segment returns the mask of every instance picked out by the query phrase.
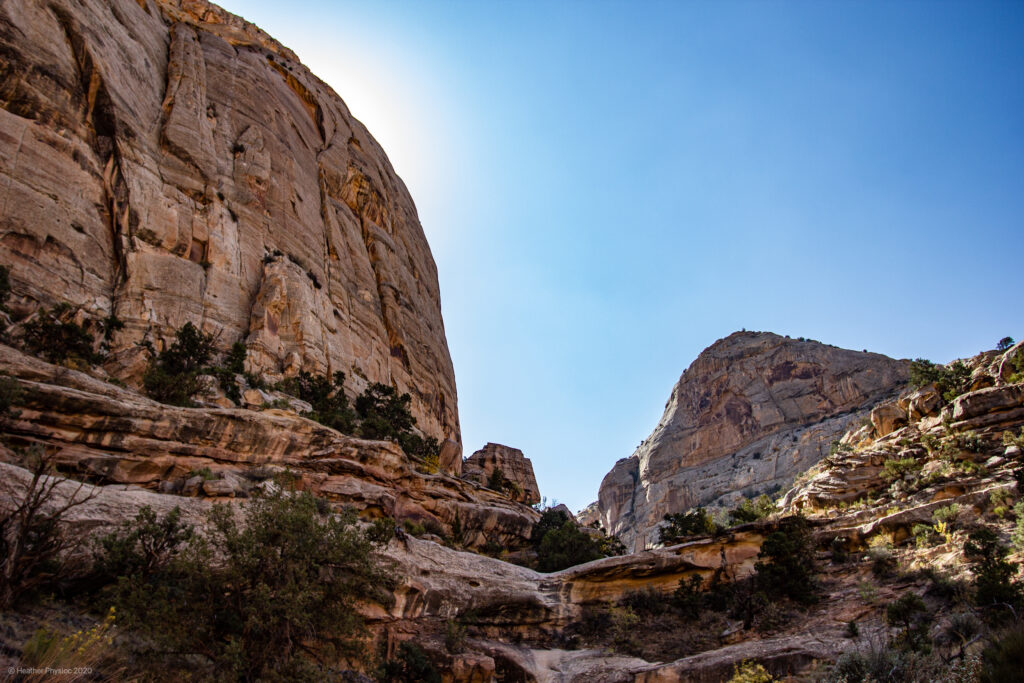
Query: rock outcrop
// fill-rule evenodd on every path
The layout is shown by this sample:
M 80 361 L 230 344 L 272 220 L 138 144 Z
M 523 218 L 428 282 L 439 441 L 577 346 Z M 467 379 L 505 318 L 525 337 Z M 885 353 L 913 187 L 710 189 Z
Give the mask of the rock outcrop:
M 12 311 L 17 318 L 63 301 L 77 308 L 88 327 L 114 317 L 125 324 L 112 338 L 106 369 L 120 380 L 136 383 L 143 367 L 146 341 L 159 349 L 188 321 L 215 335 L 221 349 L 243 340 L 248 350 L 247 370 L 274 379 L 304 370 L 348 375 L 347 391 L 357 393 L 370 382 L 388 383 L 413 396 L 411 410 L 425 434 L 460 444 L 454 374 L 444 335 L 436 268 L 409 194 L 382 150 L 334 92 L 299 63 L 294 54 L 254 26 L 203 0 L 31 0 L 0 5 L 0 207 L 0 261 L 11 268 Z
M 530 459 L 525 457 L 521 450 L 494 443 L 487 443 L 483 448 L 475 452 L 462 462 L 462 477 L 482 485 L 487 485 L 493 473 L 500 469 L 505 480 L 512 483 L 511 492 L 513 498 L 528 505 L 541 502 L 539 489 Z
M 830 443 L 856 424 L 867 419 L 873 406 L 905 385 L 908 375 L 907 364 L 878 354 L 845 350 L 812 341 L 797 340 L 761 332 L 737 332 L 705 349 L 684 373 L 673 390 L 660 423 L 631 457 L 618 461 L 602 482 L 598 501 L 601 523 L 608 532 L 619 536 L 628 548 L 640 550 L 657 539 L 656 530 L 664 514 L 678 512 L 697 505 L 724 505 L 742 497 L 779 489 L 828 453 Z
M 237 408 L 182 408 L 164 405 L 83 372 L 52 365 L 0 344 L 0 372 L 17 380 L 20 391 L 12 415 L 0 417 L 0 431 L 11 446 L 41 445 L 54 454 L 63 471 L 86 480 L 104 484 L 128 485 L 153 491 L 230 499 L 246 497 L 255 482 L 287 469 L 299 478 L 303 487 L 339 506 L 353 506 L 366 520 L 385 516 L 422 525 L 448 535 L 458 526 L 462 544 L 471 548 L 494 542 L 509 548 L 525 547 L 540 513 L 501 494 L 445 474 L 422 471 L 391 441 L 369 441 L 344 435 L 285 409 L 256 411 Z

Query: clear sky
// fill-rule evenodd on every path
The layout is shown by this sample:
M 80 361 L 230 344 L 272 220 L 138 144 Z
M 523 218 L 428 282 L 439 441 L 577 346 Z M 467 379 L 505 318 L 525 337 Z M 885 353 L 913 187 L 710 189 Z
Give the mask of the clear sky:
M 993 347 L 1003 335 L 1024 336 L 1024 2 L 845 2 L 381 1 L 225 0 L 222 4 L 278 38 L 338 92 L 380 142 L 414 197 L 439 270 L 444 320 L 455 369 L 466 454 L 491 441 L 519 447 L 532 459 L 542 493 L 578 509 L 596 498 L 599 482 L 617 459 L 627 457 L 656 425 L 675 380 L 704 347 L 740 328 L 808 337 L 845 347 L 943 362 Z

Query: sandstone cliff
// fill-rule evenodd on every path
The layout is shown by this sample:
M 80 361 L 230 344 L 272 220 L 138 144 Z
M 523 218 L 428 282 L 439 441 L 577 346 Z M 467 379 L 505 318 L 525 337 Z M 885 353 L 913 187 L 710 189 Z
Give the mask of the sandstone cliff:
M 705 349 L 681 377 L 673 389 L 660 423 L 631 457 L 618 461 L 601 484 L 598 504 L 601 523 L 608 532 L 619 536 L 628 547 L 639 550 L 658 539 L 656 529 L 664 514 L 682 511 L 692 506 L 718 504 L 780 488 L 827 454 L 831 442 L 869 415 L 872 406 L 906 384 L 907 364 L 876 354 L 843 350 L 812 341 L 795 340 L 769 333 L 737 332 Z
M 462 462 L 463 478 L 486 486 L 495 470 L 501 470 L 504 478 L 515 486 L 511 487 L 514 498 L 529 505 L 541 502 L 539 489 L 530 459 L 525 457 L 521 450 L 494 443 L 489 443 Z
M 346 373 L 352 394 L 372 382 L 391 384 L 413 396 L 412 410 L 425 434 L 460 443 L 454 374 L 445 339 L 436 269 L 410 196 L 380 147 L 329 87 L 312 75 L 293 54 L 256 27 L 202 0 L 30 0 L 0 4 L 0 260 L 10 266 L 14 293 L 10 307 L 17 317 L 62 301 L 75 306 L 88 327 L 112 315 L 126 324 L 113 338 L 106 369 L 121 380 L 136 381 L 146 360 L 140 341 L 161 348 L 189 320 L 216 336 L 222 349 L 241 339 L 248 348 L 248 370 L 274 379 L 300 370 Z

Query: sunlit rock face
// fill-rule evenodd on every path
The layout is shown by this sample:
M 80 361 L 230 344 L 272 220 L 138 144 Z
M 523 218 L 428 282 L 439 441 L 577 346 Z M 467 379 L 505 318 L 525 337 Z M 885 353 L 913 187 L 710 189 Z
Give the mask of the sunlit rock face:
M 830 445 L 853 425 L 868 418 L 873 406 L 907 384 L 907 364 L 878 354 L 845 350 L 812 341 L 795 340 L 769 333 L 737 332 L 705 349 L 675 385 L 659 425 L 631 457 L 618 461 L 602 482 L 598 504 L 601 524 L 637 551 L 657 540 L 657 527 L 664 514 L 682 511 L 696 505 L 724 504 L 786 485 L 827 453 Z
M 539 489 L 530 459 L 525 457 L 521 450 L 494 443 L 488 443 L 481 449 L 475 452 L 462 463 L 463 477 L 486 486 L 495 470 L 500 470 L 508 481 L 514 483 L 518 490 L 512 492 L 513 498 L 529 505 L 541 502 Z
M 202 0 L 27 0 L 0 5 L 0 168 L 4 177 L 0 217 L 0 261 L 12 267 L 13 310 L 20 315 L 63 301 L 78 307 L 87 326 L 114 315 L 126 324 L 113 338 L 107 370 L 129 383 L 139 380 L 143 341 L 160 348 L 188 321 L 215 335 L 221 349 L 243 340 L 249 352 L 247 369 L 273 379 L 304 370 L 347 374 L 347 390 L 355 394 L 372 381 L 392 384 L 413 396 L 412 410 L 425 434 L 461 444 L 453 369 L 445 339 L 436 269 L 410 195 L 375 140 L 328 86 L 311 74 L 292 53 L 256 27 Z

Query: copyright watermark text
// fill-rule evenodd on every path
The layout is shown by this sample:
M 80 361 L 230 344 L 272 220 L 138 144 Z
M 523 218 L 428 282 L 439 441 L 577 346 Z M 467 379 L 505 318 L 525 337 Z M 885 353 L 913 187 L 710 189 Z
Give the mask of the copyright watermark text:
M 13 667 L 9 667 L 7 671 L 8 675 L 37 675 L 60 676 L 74 676 L 89 675 L 95 672 L 91 667 L 61 668 L 47 668 Z

